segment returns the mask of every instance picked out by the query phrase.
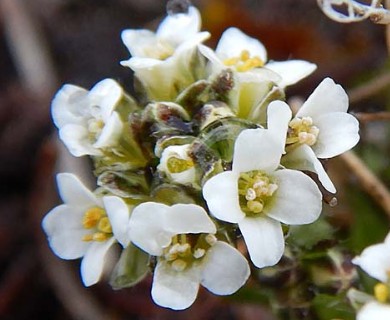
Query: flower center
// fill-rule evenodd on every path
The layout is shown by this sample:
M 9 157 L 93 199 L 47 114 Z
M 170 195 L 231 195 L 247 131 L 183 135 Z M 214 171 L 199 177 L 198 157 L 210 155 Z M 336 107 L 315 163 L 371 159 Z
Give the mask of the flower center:
M 264 66 L 264 62 L 260 57 L 256 56 L 251 57 L 250 52 L 247 50 L 242 50 L 241 54 L 237 57 L 234 57 L 228 58 L 223 61 L 224 65 L 229 66 L 235 67 L 238 72 L 243 72 L 248 71 L 254 68 Z
M 191 158 L 183 159 L 173 156 L 171 156 L 167 161 L 167 168 L 170 173 L 178 173 L 183 172 L 192 168 L 193 166 L 194 168 L 194 163 L 192 159 Z
M 83 236 L 82 241 L 97 241 L 101 242 L 106 240 L 112 237 L 112 228 L 109 220 L 104 209 L 100 207 L 92 207 L 85 212 L 83 217 L 82 224 L 84 228 L 92 231 L 91 233 Z
M 264 173 L 260 171 L 249 171 L 251 172 L 241 173 L 238 180 L 238 184 L 239 200 L 241 208 L 248 216 L 255 216 L 261 213 L 267 203 L 271 198 L 278 188 L 277 184 L 274 183 L 271 178 Z
M 304 117 L 302 118 L 295 118 L 290 121 L 289 126 L 286 143 L 289 144 L 299 143 L 300 144 L 306 144 L 310 146 L 314 145 L 317 141 L 319 131 L 318 127 L 314 126 L 313 122 L 311 117 Z
M 179 272 L 184 270 L 191 266 L 194 262 L 199 261 L 204 257 L 208 249 L 217 241 L 216 237 L 212 234 L 191 235 L 187 234 L 181 234 L 175 235 L 172 239 L 170 246 L 164 249 L 164 253 L 162 258 L 168 262 L 172 268 L 174 270 Z
M 89 137 L 88 135 L 89 140 L 93 143 L 97 140 L 105 124 L 104 124 L 103 120 L 95 118 L 92 118 L 88 120 L 88 127 Z
M 389 287 L 385 284 L 383 283 L 379 283 L 375 285 L 374 289 L 374 293 L 375 297 L 379 302 L 384 303 L 388 301 L 390 293 L 389 291 Z
M 145 46 L 144 52 L 147 57 L 156 59 L 161 60 L 165 60 L 173 55 L 175 50 L 169 43 L 160 39 L 156 42 L 146 47 Z

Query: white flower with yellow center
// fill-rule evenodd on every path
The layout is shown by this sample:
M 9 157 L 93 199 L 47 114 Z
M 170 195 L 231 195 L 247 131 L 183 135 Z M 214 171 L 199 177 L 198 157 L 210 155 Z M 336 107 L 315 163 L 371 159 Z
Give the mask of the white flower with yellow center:
M 160 162 L 157 168 L 160 172 L 162 172 L 172 181 L 181 184 L 190 184 L 195 182 L 196 172 L 193 159 L 189 156 L 190 146 L 191 145 L 188 144 L 184 145 L 175 145 L 169 146 L 163 150 L 160 160 Z
M 74 175 L 69 173 L 61 173 L 57 175 L 57 181 L 60 195 L 64 203 L 52 209 L 43 219 L 42 226 L 48 237 L 50 246 L 56 255 L 63 259 L 69 260 L 83 257 L 81 264 L 81 274 L 83 282 L 85 286 L 90 286 L 98 282 L 103 271 L 106 253 L 115 242 L 119 242 L 125 248 L 129 243 L 128 227 L 129 215 L 129 209 L 121 198 L 114 196 L 106 196 L 102 198 L 98 197 L 84 186 L 80 180 Z
M 219 295 L 226 295 L 234 293 L 245 283 L 249 276 L 250 270 L 246 260 L 239 251 L 226 243 L 218 240 L 215 236 L 216 228 L 214 224 L 203 208 L 197 205 L 189 204 L 179 204 L 168 206 L 160 203 L 146 202 L 134 208 L 129 224 L 132 242 L 150 255 L 157 256 L 157 264 L 154 272 L 152 290 L 152 297 L 156 304 L 176 310 L 186 309 L 195 301 L 200 284 L 213 293 Z
M 276 264 L 284 253 L 284 237 L 281 224 L 297 225 L 310 223 L 316 220 L 321 213 L 322 203 L 322 196 L 316 184 L 307 176 L 299 171 L 284 169 L 279 169 L 279 165 L 284 146 L 289 117 L 283 115 L 289 111 L 288 105 L 270 106 L 268 112 L 268 120 L 275 124 L 272 130 L 266 129 L 249 129 L 242 131 L 235 141 L 232 170 L 220 173 L 208 180 L 203 187 L 203 195 L 212 214 L 218 219 L 228 222 L 237 224 L 245 240 L 252 262 L 259 268 Z
M 190 58 L 196 49 L 198 44 L 206 40 L 211 35 L 207 32 L 200 32 L 201 24 L 201 18 L 199 12 L 195 7 L 190 6 L 187 13 L 178 13 L 167 16 L 160 24 L 156 32 L 144 29 L 129 29 L 122 32 L 122 40 L 128 49 L 131 55 L 131 59 L 120 62 L 124 66 L 130 67 L 135 73 L 147 89 L 151 99 L 168 101 L 174 99 L 174 90 L 173 86 L 178 84 L 176 82 L 184 81 L 188 75 Z
M 59 130 L 59 136 L 72 154 L 77 157 L 85 155 L 90 155 L 97 156 L 102 155 L 102 149 L 114 146 L 117 142 L 123 129 L 123 124 L 115 108 L 123 93 L 122 89 L 113 79 L 105 79 L 98 83 L 89 91 L 77 86 L 66 84 L 59 90 L 52 102 L 52 116 L 55 124 Z
M 356 118 L 347 113 L 348 105 L 348 96 L 342 87 L 329 78 L 325 78 L 318 86 L 304 103 L 295 116 L 289 123 L 286 145 L 287 154 L 282 158 L 282 163 L 285 167 L 301 170 L 308 170 L 317 173 L 320 181 L 328 191 L 335 193 L 336 189 L 317 158 L 323 159 L 335 157 L 352 148 L 356 145 L 359 140 L 359 124 Z
M 264 46 L 260 41 L 245 34 L 238 29 L 233 27 L 226 30 L 221 37 L 216 48 L 215 52 L 209 48 L 203 45 L 199 46 L 200 52 L 211 61 L 213 73 L 228 67 L 240 73 L 244 72 L 259 73 L 264 73 L 267 69 L 277 73 L 281 77 L 278 82 L 279 87 L 283 87 L 294 84 L 309 75 L 316 69 L 316 65 L 302 60 L 292 60 L 280 62 L 267 61 L 267 52 Z
M 344 89 L 329 78 L 325 78 L 317 87 L 309 97 L 303 104 L 289 124 L 289 130 L 286 144 L 295 146 L 304 145 L 311 147 L 317 157 L 321 159 L 330 158 L 337 156 L 355 146 L 359 140 L 359 124 L 356 118 L 347 113 L 348 107 L 348 97 Z

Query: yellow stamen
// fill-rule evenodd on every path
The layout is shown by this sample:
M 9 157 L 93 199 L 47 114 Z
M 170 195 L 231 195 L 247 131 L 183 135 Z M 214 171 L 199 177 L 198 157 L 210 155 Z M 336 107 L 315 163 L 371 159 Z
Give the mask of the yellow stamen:
M 101 232 L 97 232 L 93 234 L 93 240 L 96 241 L 101 242 L 106 240 L 110 238 L 111 236 L 112 235 L 105 233 Z
M 375 285 L 374 289 L 374 293 L 375 297 L 379 302 L 383 303 L 387 301 L 389 297 L 389 290 L 388 286 L 382 283 L 379 283 Z
M 84 235 L 82 239 L 82 241 L 87 241 L 85 242 L 93 241 L 93 234 L 86 234 L 88 235 Z
M 175 157 L 170 157 L 167 162 L 167 167 L 170 173 L 179 173 L 190 169 L 194 166 L 194 162 L 190 158 L 186 159 L 183 159 Z
M 84 228 L 89 229 L 90 229 L 96 226 L 101 218 L 101 217 L 105 215 L 105 210 L 99 207 L 92 207 L 85 212 L 82 223 Z
M 286 141 L 286 144 L 292 144 L 296 143 L 309 145 L 310 146 L 314 145 L 317 141 L 318 136 L 320 131 L 318 127 L 314 126 L 312 118 L 308 117 L 304 117 L 302 118 L 295 118 L 290 121 L 289 125 L 289 129 Z
M 105 217 L 101 218 L 98 224 L 98 230 L 99 230 L 105 233 L 112 233 L 112 228 L 109 220 L 108 217 Z
M 250 52 L 247 50 L 242 50 L 242 51 L 238 57 L 233 57 L 223 60 L 224 65 L 228 66 L 235 67 L 237 71 L 242 72 L 248 71 L 254 68 L 260 67 L 264 66 L 264 61 L 262 61 L 260 57 L 256 56 L 251 57 Z

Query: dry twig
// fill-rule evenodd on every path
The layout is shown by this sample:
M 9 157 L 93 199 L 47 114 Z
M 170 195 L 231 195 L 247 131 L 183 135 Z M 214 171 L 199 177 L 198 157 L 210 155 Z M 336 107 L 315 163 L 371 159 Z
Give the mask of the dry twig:
M 386 214 L 390 217 L 390 193 L 386 186 L 382 183 L 378 177 L 366 166 L 362 160 L 351 151 L 348 151 L 340 156 L 340 157 L 353 173 L 356 177 L 364 190 L 382 207 Z

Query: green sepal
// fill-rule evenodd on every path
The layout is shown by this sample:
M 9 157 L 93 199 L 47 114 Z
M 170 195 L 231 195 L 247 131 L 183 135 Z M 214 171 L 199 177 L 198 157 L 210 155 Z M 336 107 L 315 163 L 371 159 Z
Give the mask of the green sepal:
M 196 194 L 192 188 L 188 188 L 184 186 L 172 184 L 164 183 L 163 184 L 159 184 L 156 188 L 151 191 L 151 197 L 154 201 L 163 203 L 168 205 L 172 205 L 180 203 L 185 204 L 192 204 L 196 203 L 194 197 Z M 191 194 L 194 193 L 194 195 Z
M 178 95 L 175 102 L 183 106 L 183 107 L 188 113 L 192 115 L 196 114 L 203 105 L 205 103 L 210 100 L 210 82 L 203 80 L 199 80 L 189 86 Z
M 113 289 L 120 289 L 134 286 L 145 278 L 148 274 L 150 270 L 149 266 L 149 262 L 150 256 L 146 253 L 132 244 L 130 243 L 122 252 L 119 260 L 114 268 L 110 278 L 110 284 Z
M 258 126 L 245 120 L 236 118 L 223 118 L 212 123 L 203 130 L 199 136 L 199 139 L 215 152 L 223 161 L 228 162 L 232 161 L 234 146 L 236 139 L 240 132 L 246 129 L 253 128 L 258 128 Z
M 149 185 L 144 171 L 138 170 L 140 171 L 106 171 L 99 175 L 97 182 L 99 186 L 108 191 L 114 195 L 127 199 L 127 198 L 135 200 L 146 201 L 149 197 L 148 198 L 149 190 Z
M 156 143 L 154 152 L 156 156 L 160 158 L 163 151 L 163 150 L 169 146 L 191 144 L 196 138 L 193 136 L 184 135 L 182 136 L 165 136 L 158 140 Z

